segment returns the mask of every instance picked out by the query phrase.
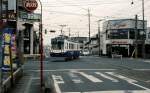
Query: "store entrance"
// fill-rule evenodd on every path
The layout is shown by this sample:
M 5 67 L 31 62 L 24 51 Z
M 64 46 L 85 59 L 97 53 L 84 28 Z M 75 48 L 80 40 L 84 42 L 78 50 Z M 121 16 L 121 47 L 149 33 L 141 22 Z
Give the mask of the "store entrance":
M 116 53 L 120 55 L 123 55 L 124 57 L 128 57 L 128 47 L 122 46 L 112 46 L 112 53 Z

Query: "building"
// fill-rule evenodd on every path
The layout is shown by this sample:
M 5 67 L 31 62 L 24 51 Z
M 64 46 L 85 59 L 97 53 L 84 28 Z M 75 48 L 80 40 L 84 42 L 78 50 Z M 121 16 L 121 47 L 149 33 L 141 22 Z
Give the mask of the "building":
M 40 45 L 39 40 L 39 31 L 36 30 L 34 26 L 35 21 L 36 22 L 40 22 L 40 16 L 42 15 L 26 10 L 28 9 L 24 8 L 24 0 L 17 0 L 19 1 L 18 4 L 18 19 L 17 23 L 18 27 L 17 30 L 18 28 L 18 35 L 19 33 L 18 37 L 19 41 L 18 46 L 21 50 L 22 53 L 25 54 L 39 54 L 39 45 L 40 47 L 39 43 Z
M 88 37 L 71 37 L 70 36 L 71 40 L 78 41 L 80 44 L 80 49 L 84 49 L 85 48 L 85 44 L 88 40 Z
M 105 22 L 104 22 L 103 26 L 103 30 L 101 40 L 101 45 L 103 45 L 102 48 L 102 54 L 106 55 L 111 56 L 112 53 L 117 53 L 122 55 L 126 57 L 130 57 L 135 55 L 135 46 L 137 43 L 137 47 L 138 53 L 137 53 L 139 57 L 143 55 L 140 54 L 142 54 L 142 50 L 143 38 L 144 40 L 146 36 L 146 35 L 143 31 L 143 22 L 142 20 L 138 20 L 137 23 L 137 30 L 134 28 L 136 27 L 135 22 L 136 22 L 135 19 L 120 19 L 116 20 L 109 20 Z M 147 22 L 145 20 L 145 31 L 147 27 Z M 137 32 L 137 40 L 134 38 L 136 37 L 135 35 Z M 145 44 L 145 39 L 144 41 Z

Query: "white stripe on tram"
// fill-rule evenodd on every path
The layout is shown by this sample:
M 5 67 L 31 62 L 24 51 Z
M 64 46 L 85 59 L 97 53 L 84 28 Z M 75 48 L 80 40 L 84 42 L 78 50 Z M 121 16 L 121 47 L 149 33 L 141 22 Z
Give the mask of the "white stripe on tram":
M 103 82 L 103 81 L 91 75 L 86 74 L 83 72 L 78 72 L 78 73 L 91 81 L 95 83 L 99 82 Z
M 113 82 L 119 82 L 119 81 L 111 77 L 99 72 L 95 72 L 96 74 L 101 76 L 112 81 Z

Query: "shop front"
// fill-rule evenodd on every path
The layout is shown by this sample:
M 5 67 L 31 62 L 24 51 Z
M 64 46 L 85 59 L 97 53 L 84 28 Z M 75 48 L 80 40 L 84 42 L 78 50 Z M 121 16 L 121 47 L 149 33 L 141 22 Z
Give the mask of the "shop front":
M 130 40 L 111 40 L 109 44 L 107 44 L 106 48 L 107 46 L 107 55 L 110 56 L 112 55 L 110 54 L 117 54 L 121 55 L 125 57 L 129 57 L 132 53 L 131 54 L 132 50 L 133 52 L 131 42 L 133 41 Z

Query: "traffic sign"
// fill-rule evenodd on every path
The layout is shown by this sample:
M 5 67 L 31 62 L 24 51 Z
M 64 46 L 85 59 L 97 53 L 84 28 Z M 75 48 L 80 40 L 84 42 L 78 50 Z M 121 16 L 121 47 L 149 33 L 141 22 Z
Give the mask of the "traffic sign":
M 35 0 L 24 0 L 23 3 L 24 8 L 28 11 L 31 12 L 32 12 L 37 9 L 38 5 L 37 1 Z

